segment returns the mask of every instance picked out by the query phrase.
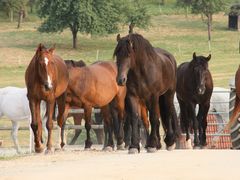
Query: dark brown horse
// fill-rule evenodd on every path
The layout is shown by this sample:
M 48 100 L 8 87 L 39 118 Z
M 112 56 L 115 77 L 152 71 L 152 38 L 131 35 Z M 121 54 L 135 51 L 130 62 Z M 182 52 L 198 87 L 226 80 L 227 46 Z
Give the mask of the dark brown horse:
M 68 112 L 69 107 L 76 106 L 84 109 L 85 117 L 85 127 L 87 131 L 87 138 L 85 142 L 85 148 L 90 148 L 92 144 L 90 135 L 91 123 L 91 113 L 93 107 L 101 108 L 101 112 L 104 118 L 104 127 L 105 133 L 108 133 L 108 142 L 104 146 L 113 148 L 112 126 L 112 122 L 111 118 L 115 115 L 114 114 L 109 106 L 109 104 L 117 107 L 118 111 L 117 115 L 119 120 L 119 125 L 117 143 L 119 147 L 123 147 L 123 130 L 124 108 L 124 102 L 126 91 L 126 87 L 119 87 L 115 81 L 117 74 L 117 68 L 115 62 L 97 62 L 91 65 L 85 67 L 77 68 L 69 68 L 69 84 L 67 89 L 67 93 L 65 115 L 66 116 Z
M 55 101 L 57 102 L 59 111 L 58 118 L 58 124 L 62 130 L 63 121 L 62 120 L 64 112 L 65 106 L 65 93 L 68 83 L 69 78 L 67 68 L 63 60 L 58 56 L 54 54 L 54 48 L 47 49 L 40 43 L 35 54 L 26 70 L 25 75 L 25 80 L 27 88 L 27 95 L 31 112 L 32 118 L 31 127 L 34 133 L 35 149 L 37 153 L 44 151 L 41 144 L 42 130 L 42 124 L 40 116 L 40 101 L 42 100 L 46 101 L 47 105 L 47 111 L 48 117 L 46 125 L 48 130 L 47 148 L 46 152 L 51 152 L 52 144 L 52 135 L 53 123 L 52 119 L 54 110 Z
M 190 127 L 194 129 L 194 147 L 197 148 L 206 146 L 206 136 L 207 120 L 207 116 L 210 105 L 210 99 L 212 94 L 213 88 L 213 83 L 211 74 L 208 68 L 208 63 L 211 58 L 211 54 L 207 57 L 201 56 L 197 56 L 193 52 L 193 59 L 189 62 L 182 63 L 177 70 L 177 87 L 176 89 L 177 97 L 180 107 L 180 120 L 182 128 L 186 133 L 187 148 L 191 148 L 191 140 L 189 134 Z M 195 110 L 197 103 L 199 107 L 198 113 L 196 118 Z
M 177 129 L 178 129 L 176 113 L 173 102 L 176 83 L 176 62 L 174 57 L 168 52 L 162 49 L 152 47 L 148 40 L 147 40 L 138 34 L 131 34 L 122 38 L 118 34 L 117 39 L 118 43 L 114 52 L 114 56 L 116 56 L 118 69 L 117 81 L 119 85 L 127 85 L 127 93 L 126 100 L 129 105 L 128 111 L 131 117 L 132 135 L 131 143 L 129 153 L 133 153 L 140 152 L 139 141 L 139 130 L 141 118 L 141 109 L 140 104 L 145 104 L 150 114 L 151 133 L 147 145 L 149 152 L 153 152 L 157 149 L 161 148 L 159 128 L 160 126 L 160 110 L 164 129 L 166 130 L 165 142 L 169 150 L 173 148 L 178 134 Z

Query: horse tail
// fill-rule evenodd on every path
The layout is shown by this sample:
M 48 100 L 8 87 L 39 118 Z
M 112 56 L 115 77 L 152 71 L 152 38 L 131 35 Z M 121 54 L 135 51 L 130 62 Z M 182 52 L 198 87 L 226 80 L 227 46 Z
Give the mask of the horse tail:
M 224 128 L 228 130 L 229 130 L 237 119 L 238 114 L 239 116 L 240 108 L 240 100 L 238 96 L 236 94 L 236 98 L 234 108 L 233 113 L 226 127 Z

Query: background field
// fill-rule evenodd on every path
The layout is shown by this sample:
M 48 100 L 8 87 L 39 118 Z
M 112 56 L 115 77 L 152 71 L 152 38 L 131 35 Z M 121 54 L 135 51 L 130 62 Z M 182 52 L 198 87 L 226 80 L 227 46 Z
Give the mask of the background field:
M 17 23 L 15 22 L 9 23 L 4 14 L 0 14 L 0 47 L 0 87 L 13 86 L 24 87 L 24 73 L 27 66 L 34 54 L 38 44 L 42 43 L 49 47 L 56 42 L 56 54 L 60 55 L 63 59 L 82 59 L 89 64 L 96 61 L 97 50 L 99 53 L 98 60 L 113 60 L 112 56 L 116 43 L 116 34 L 105 36 L 91 36 L 83 34 L 78 34 L 78 50 L 72 49 L 72 35 L 68 29 L 63 32 L 54 34 L 40 33 L 36 30 L 42 21 L 34 14 L 30 14 L 28 20 L 23 23 L 21 29 L 16 29 Z M 153 16 L 151 20 L 151 26 L 146 30 L 135 29 L 135 32 L 142 34 L 146 38 L 155 46 L 163 48 L 173 53 L 177 60 L 178 64 L 191 59 L 193 52 L 206 56 L 209 54 L 207 38 L 207 26 L 202 21 L 200 16 L 190 14 L 187 19 L 184 14 L 184 10 L 180 8 L 176 8 L 172 3 L 174 1 L 169 1 L 167 5 L 163 7 L 158 4 L 153 4 L 149 3 L 149 10 Z M 227 29 L 228 21 L 228 16 L 223 12 L 213 16 L 212 47 L 212 58 L 209 65 L 213 76 L 214 85 L 228 88 L 229 83 L 229 79 L 233 77 L 239 65 L 239 31 L 231 31 Z M 121 36 L 127 35 L 127 27 L 121 27 Z M 0 132 L 0 139 L 5 138 L 11 132 Z M 0 119 L 0 126 L 6 125 L 7 121 Z

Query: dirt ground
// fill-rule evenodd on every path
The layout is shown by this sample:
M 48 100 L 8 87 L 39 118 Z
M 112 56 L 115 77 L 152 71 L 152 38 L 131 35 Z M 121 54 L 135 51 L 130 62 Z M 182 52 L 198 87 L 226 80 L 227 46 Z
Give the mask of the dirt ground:
M 15 159 L 0 161 L 0 180 L 23 179 L 40 179 L 62 179 L 66 180 L 66 178 L 77 179 L 85 179 L 124 180 L 144 179 L 183 180 L 189 179 L 190 180 L 224 180 L 228 179 L 235 180 L 240 180 L 240 171 L 240 151 L 232 150 L 177 150 L 171 151 L 161 150 L 155 153 L 147 153 L 143 149 L 140 154 L 130 155 L 125 151 L 102 152 L 100 148 L 89 151 L 80 150 L 75 148 L 76 149 L 69 149 L 49 155 L 41 154 L 35 154 L 29 155 Z

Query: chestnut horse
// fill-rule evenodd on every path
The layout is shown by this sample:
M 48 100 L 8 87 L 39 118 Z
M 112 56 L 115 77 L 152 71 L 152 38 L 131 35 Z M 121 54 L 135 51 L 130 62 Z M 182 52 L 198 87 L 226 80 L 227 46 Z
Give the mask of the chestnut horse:
M 90 135 L 91 123 L 91 113 L 93 107 L 101 108 L 101 112 L 104 118 L 104 130 L 108 135 L 108 141 L 103 147 L 109 148 L 113 148 L 112 118 L 117 117 L 119 121 L 119 125 L 117 141 L 118 148 L 122 149 L 124 145 L 123 140 L 123 131 L 124 109 L 124 101 L 126 93 L 126 88 L 118 86 L 115 80 L 117 75 L 117 68 L 115 62 L 102 62 L 96 62 L 91 65 L 79 68 L 78 67 L 69 69 L 69 84 L 67 90 L 67 95 L 65 107 L 65 117 L 67 116 L 69 108 L 72 106 L 76 106 L 84 109 L 85 118 L 85 126 L 87 134 L 87 138 L 85 142 L 85 147 L 86 149 L 90 148 L 92 144 Z M 109 106 L 109 105 L 117 108 L 117 115 Z
M 178 135 L 178 128 L 176 112 L 174 106 L 173 101 L 176 83 L 176 62 L 174 57 L 168 52 L 159 48 L 155 48 L 142 36 L 138 34 L 130 34 L 122 38 L 118 34 L 117 39 L 118 43 L 114 52 L 114 56 L 116 56 L 118 69 L 117 83 L 122 86 L 127 86 L 127 93 L 126 100 L 129 105 L 129 109 L 132 132 L 131 144 L 129 148 L 129 153 L 135 153 L 140 152 L 139 141 L 140 139 L 139 130 L 141 118 L 141 110 L 140 105 L 145 104 L 150 114 L 151 133 L 147 144 L 148 152 L 155 152 L 157 149 L 161 149 L 159 128 L 160 124 L 159 119 L 161 110 L 161 117 L 166 135 L 165 140 L 168 150 L 173 149 Z
M 206 140 L 207 116 L 210 105 L 210 101 L 213 89 L 213 82 L 211 74 L 208 68 L 208 63 L 211 58 L 211 54 L 207 57 L 201 56 L 197 56 L 193 52 L 193 59 L 189 62 L 182 63 L 177 69 L 177 87 L 176 89 L 177 97 L 180 107 L 180 120 L 182 129 L 186 132 L 187 148 L 191 148 L 191 140 L 189 134 L 190 127 L 194 129 L 194 148 L 202 147 L 203 149 L 207 145 Z M 196 118 L 195 110 L 197 103 L 199 107 L 198 113 Z
M 236 72 L 235 77 L 235 81 L 236 95 L 234 108 L 233 113 L 228 123 L 227 128 L 231 128 L 234 123 L 237 119 L 238 114 L 239 116 L 240 110 L 240 66 L 239 64 L 238 70 Z
M 31 127 L 34 134 L 35 150 L 38 154 L 44 150 L 41 143 L 42 131 L 42 124 L 40 116 L 40 101 L 42 100 L 46 101 L 47 105 L 47 114 L 48 116 L 46 126 L 48 130 L 48 134 L 47 147 L 46 153 L 52 152 L 52 135 L 53 123 L 52 119 L 53 115 L 55 102 L 57 102 L 59 114 L 58 115 L 58 124 L 62 131 L 63 120 L 62 120 L 64 112 L 65 106 L 65 92 L 67 88 L 69 79 L 67 68 L 63 60 L 58 56 L 54 54 L 54 48 L 46 49 L 43 44 L 39 44 L 35 54 L 26 70 L 25 75 L 25 81 L 27 88 L 27 96 L 29 101 L 29 105 L 31 112 L 32 118 Z

